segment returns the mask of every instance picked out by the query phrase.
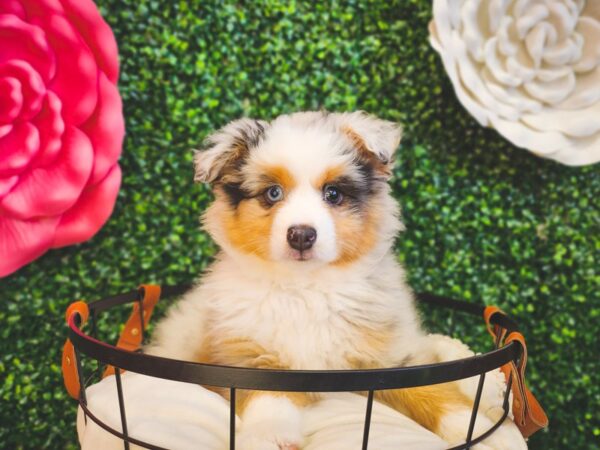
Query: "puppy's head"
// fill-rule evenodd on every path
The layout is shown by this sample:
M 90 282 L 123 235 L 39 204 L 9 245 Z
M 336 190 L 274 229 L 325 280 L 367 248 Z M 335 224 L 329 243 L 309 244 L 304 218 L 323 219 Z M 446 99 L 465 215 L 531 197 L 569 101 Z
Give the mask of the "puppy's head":
M 197 153 L 195 159 L 195 180 L 213 183 L 216 199 L 206 212 L 205 225 L 215 240 L 226 252 L 253 255 L 263 260 L 307 266 L 320 265 L 346 265 L 354 263 L 383 245 L 387 251 L 399 226 L 396 204 L 390 197 L 388 183 L 394 152 L 400 141 L 400 127 L 361 112 L 336 114 L 312 112 L 280 116 L 270 123 L 258 120 L 242 119 L 232 122 L 208 138 L 206 149 Z

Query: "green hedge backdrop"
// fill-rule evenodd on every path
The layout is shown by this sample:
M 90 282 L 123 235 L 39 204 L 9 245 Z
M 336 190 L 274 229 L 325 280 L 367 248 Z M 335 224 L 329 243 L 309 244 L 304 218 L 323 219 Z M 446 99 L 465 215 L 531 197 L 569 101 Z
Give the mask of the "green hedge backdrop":
M 571 168 L 538 158 L 511 146 L 494 131 L 481 128 L 458 103 L 437 55 L 427 43 L 427 25 L 431 15 L 431 0 L 318 2 L 259 1 L 249 2 L 150 0 L 98 0 L 99 7 L 116 34 L 122 58 L 121 92 L 124 98 L 127 136 L 121 162 L 125 177 L 113 217 L 96 237 L 85 244 L 52 252 L 0 282 L 0 449 L 75 447 L 75 404 L 64 393 L 59 367 L 61 346 L 66 332 L 62 317 L 68 302 L 78 298 L 93 299 L 134 288 L 140 282 L 190 282 L 210 260 L 216 248 L 198 228 L 198 216 L 211 198 L 207 188 L 192 184 L 191 148 L 197 147 L 208 132 L 242 115 L 266 118 L 293 111 L 324 108 L 340 111 L 362 109 L 404 124 L 405 132 L 392 185 L 403 208 L 407 230 L 398 240 L 398 255 L 406 264 L 414 288 L 501 306 L 518 318 L 528 339 L 530 351 L 529 381 L 551 418 L 550 427 L 529 440 L 532 449 L 599 449 L 600 383 L 598 334 L 600 317 L 598 258 L 600 247 L 599 205 L 600 181 L 598 167 Z M 457 334 L 482 351 L 488 339 L 482 326 L 459 324 Z M 443 330 L 448 321 L 436 313 L 428 320 Z M 104 323 L 114 338 L 121 316 Z

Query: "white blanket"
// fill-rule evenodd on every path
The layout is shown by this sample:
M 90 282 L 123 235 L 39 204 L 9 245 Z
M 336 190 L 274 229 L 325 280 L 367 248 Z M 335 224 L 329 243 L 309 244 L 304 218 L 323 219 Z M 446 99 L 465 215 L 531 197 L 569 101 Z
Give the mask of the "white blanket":
M 220 396 L 197 385 L 166 380 L 128 372 L 122 375 L 123 390 L 129 436 L 155 445 L 176 450 L 192 449 L 223 450 L 228 449 L 229 423 L 229 403 Z M 348 450 L 361 448 L 367 397 L 351 393 L 325 394 L 324 399 L 306 409 L 305 422 L 305 450 Z M 374 402 L 369 442 L 369 450 L 409 449 L 414 450 L 441 450 L 449 447 L 446 442 L 410 419 L 385 405 Z M 114 429 L 121 431 L 121 426 L 115 376 L 110 376 L 87 389 L 88 406 L 91 412 Z M 83 450 L 101 450 L 123 449 L 123 444 L 121 440 L 105 431 L 88 418 L 86 424 L 81 408 L 78 412 L 77 426 L 80 443 Z M 503 380 L 499 371 L 488 374 L 479 412 L 497 418 L 501 411 Z M 471 356 L 472 352 L 460 342 L 443 336 L 434 335 L 430 337 L 446 360 Z M 470 398 L 474 396 L 477 381 L 476 377 L 459 382 L 461 388 Z M 523 440 L 515 442 L 513 431 L 508 439 L 515 444 L 506 448 L 517 449 L 527 448 Z M 141 448 L 132 444 L 131 449 Z M 488 448 L 482 445 L 478 448 Z

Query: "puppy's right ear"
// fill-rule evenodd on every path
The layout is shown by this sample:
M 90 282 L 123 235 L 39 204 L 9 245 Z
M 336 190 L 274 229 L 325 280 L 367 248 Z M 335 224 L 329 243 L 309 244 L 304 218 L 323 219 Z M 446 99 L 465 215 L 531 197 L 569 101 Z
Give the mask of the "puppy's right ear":
M 239 163 L 245 159 L 251 149 L 259 144 L 268 125 L 268 122 L 245 118 L 231 122 L 208 137 L 205 142 L 204 149 L 196 152 L 194 156 L 195 175 L 193 179 L 197 182 L 205 182 L 210 183 L 222 178 L 229 168 L 239 167 Z

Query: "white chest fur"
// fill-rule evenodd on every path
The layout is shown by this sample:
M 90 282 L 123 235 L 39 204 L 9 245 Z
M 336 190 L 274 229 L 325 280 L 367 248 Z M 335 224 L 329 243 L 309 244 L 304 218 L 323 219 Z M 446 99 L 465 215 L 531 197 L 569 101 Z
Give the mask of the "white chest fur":
M 271 274 L 251 266 L 245 266 L 226 257 L 214 263 L 210 271 L 202 277 L 201 283 L 181 300 L 157 326 L 152 344 L 145 350 L 149 353 L 177 359 L 195 360 L 207 334 L 222 340 L 233 339 L 248 339 L 277 355 L 283 364 L 293 369 L 348 369 L 349 361 L 364 358 L 374 358 L 384 365 L 395 365 L 402 361 L 415 349 L 422 334 L 410 291 L 406 286 L 402 269 L 390 254 L 377 264 L 376 270 L 365 271 L 358 267 L 322 271 L 291 279 L 279 274 Z M 379 347 L 376 355 L 368 355 L 375 347 Z M 379 345 L 379 338 L 387 340 L 385 345 Z
M 392 259 L 382 261 L 377 271 L 368 275 L 357 272 L 351 274 L 332 271 L 315 274 L 302 280 L 279 281 L 263 276 L 255 276 L 252 270 L 244 271 L 235 263 L 225 260 L 218 262 L 199 290 L 199 295 L 205 296 L 206 327 L 213 333 L 222 338 L 246 338 L 277 354 L 284 363 L 294 369 L 339 369 L 348 368 L 348 360 L 360 357 L 365 347 L 365 339 L 375 336 L 393 336 L 392 342 L 406 341 L 419 334 L 418 323 L 413 309 L 409 291 L 404 284 L 401 268 Z M 403 346 L 391 345 L 388 349 L 395 360 L 405 357 L 397 351 Z M 393 357 L 389 353 L 385 359 Z

